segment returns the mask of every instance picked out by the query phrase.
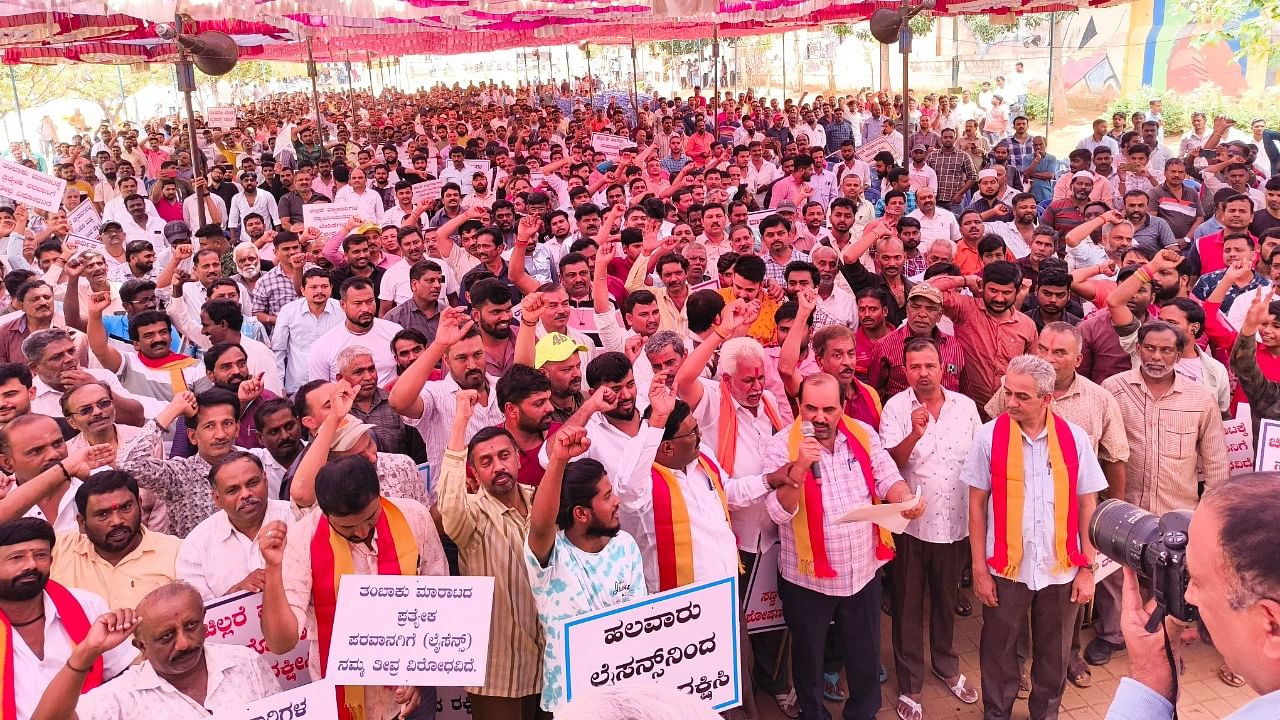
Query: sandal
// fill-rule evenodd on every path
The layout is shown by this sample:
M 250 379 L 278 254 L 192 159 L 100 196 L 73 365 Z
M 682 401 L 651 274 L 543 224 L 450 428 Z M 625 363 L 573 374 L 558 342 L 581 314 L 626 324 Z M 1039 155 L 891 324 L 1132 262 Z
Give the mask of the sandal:
M 897 717 L 901 720 L 923 720 L 923 709 L 920 703 L 904 695 L 899 695 L 897 702 L 896 711 Z
M 948 689 L 959 699 L 966 704 L 975 704 L 979 698 L 978 690 L 969 684 L 966 676 L 962 673 L 958 675 L 955 683 L 951 685 L 948 680 L 938 673 L 934 672 L 935 676 L 948 685 Z
M 794 689 L 786 693 L 778 694 L 774 696 L 775 701 L 781 713 L 786 717 L 793 720 L 799 717 L 800 712 L 796 695 Z
M 1218 669 L 1217 675 L 1222 682 L 1232 687 L 1242 687 L 1246 682 L 1244 678 L 1234 672 L 1227 663 L 1223 663 Z
M 848 693 L 840 688 L 840 676 L 838 672 L 823 674 L 823 696 L 826 700 L 834 702 L 842 702 L 848 699 Z
M 973 608 L 971 602 L 967 596 L 961 593 L 957 598 L 955 611 L 958 616 L 965 617 L 971 616 L 973 612 Z

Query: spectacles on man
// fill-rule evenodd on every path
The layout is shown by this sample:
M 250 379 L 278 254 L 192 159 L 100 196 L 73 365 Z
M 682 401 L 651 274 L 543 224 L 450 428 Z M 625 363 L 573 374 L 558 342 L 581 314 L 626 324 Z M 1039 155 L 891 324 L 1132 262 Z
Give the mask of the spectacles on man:
M 87 418 L 93 414 L 95 409 L 99 411 L 105 412 L 111 408 L 113 404 L 111 398 L 105 398 L 92 405 L 87 405 L 76 409 L 75 413 L 77 416 Z

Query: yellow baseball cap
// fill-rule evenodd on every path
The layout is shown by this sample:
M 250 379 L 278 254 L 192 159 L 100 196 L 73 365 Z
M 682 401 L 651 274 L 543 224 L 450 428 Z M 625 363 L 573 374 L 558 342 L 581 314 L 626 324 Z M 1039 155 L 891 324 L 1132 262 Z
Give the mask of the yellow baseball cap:
M 559 362 L 567 359 L 576 352 L 585 352 L 589 349 L 563 333 L 548 333 L 537 342 L 535 349 L 535 368 L 541 368 L 546 362 Z

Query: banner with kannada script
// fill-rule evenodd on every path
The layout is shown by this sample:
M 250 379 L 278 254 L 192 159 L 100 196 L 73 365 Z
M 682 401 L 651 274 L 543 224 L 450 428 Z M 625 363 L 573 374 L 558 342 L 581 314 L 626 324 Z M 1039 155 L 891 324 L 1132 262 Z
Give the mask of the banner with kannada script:
M 340 586 L 326 675 L 339 685 L 483 686 L 485 681 L 494 583 L 491 577 L 348 575 Z
M 305 634 L 292 651 L 284 655 L 271 654 L 267 648 L 261 627 L 262 593 L 242 592 L 215 599 L 207 604 L 205 618 L 207 628 L 206 637 L 208 641 L 249 647 L 261 654 L 270 665 L 283 688 L 290 689 L 310 683 L 311 678 L 308 665 L 312 641 Z
M 241 711 L 218 713 L 215 720 L 337 720 L 337 704 L 334 684 L 325 680 L 309 683 L 251 703 Z
M 566 702 L 593 688 L 632 682 L 653 682 L 696 696 L 718 712 L 741 705 L 738 591 L 736 576 L 672 590 L 568 620 L 563 630 Z

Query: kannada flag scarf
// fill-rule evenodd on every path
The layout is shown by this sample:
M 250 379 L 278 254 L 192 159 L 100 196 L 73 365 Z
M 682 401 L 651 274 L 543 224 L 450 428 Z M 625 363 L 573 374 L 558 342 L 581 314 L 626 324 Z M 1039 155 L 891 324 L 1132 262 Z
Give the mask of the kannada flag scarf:
M 800 495 L 798 509 L 791 522 L 800 572 L 819 578 L 830 578 L 838 576 L 829 560 L 826 547 L 822 490 L 810 470 L 806 475 Z M 878 504 L 875 481 L 871 465 L 869 436 L 864 428 L 847 416 L 842 416 L 838 428 L 859 468 L 873 503 Z M 893 558 L 894 550 L 891 532 L 876 525 L 875 529 L 875 555 L 877 560 L 887 561 Z M 792 424 L 789 436 L 789 457 L 794 461 L 798 456 L 799 446 L 802 440 L 801 424 L 798 420 Z
M 319 649 L 322 673 L 327 673 L 327 662 L 331 641 L 339 586 L 343 575 L 355 574 L 349 541 L 331 528 L 326 518 L 322 516 L 311 541 L 311 561 L 313 580 L 313 601 L 319 638 Z M 416 575 L 419 558 L 417 544 L 410 527 L 401 510 L 385 498 L 381 498 L 381 514 L 374 529 L 377 554 L 377 575 Z M 360 686 L 337 686 L 337 698 L 340 720 L 366 720 L 364 701 L 364 688 Z
M 1006 413 L 996 419 L 993 432 L 991 456 L 991 489 L 994 536 L 994 553 L 987 561 L 994 572 L 1007 578 L 1018 577 L 1024 547 L 1023 530 L 1026 479 L 1023 452 L 1022 431 L 1018 423 Z M 1088 564 L 1080 548 L 1078 506 L 1076 499 L 1079 463 L 1075 439 L 1066 421 L 1050 412 L 1047 418 L 1046 431 L 1049 445 L 1051 474 L 1053 481 L 1055 571 L 1062 572 L 1073 566 L 1083 566 Z
M 17 720 L 14 657 L 14 633 L 9 619 L 0 610 L 0 674 L 3 684 L 0 688 L 0 720 Z M 53 603 L 58 617 L 74 645 L 83 641 L 87 635 L 91 624 L 82 607 L 73 595 L 61 585 L 51 580 L 46 583 L 45 592 Z M 93 664 L 83 683 L 81 690 L 82 694 L 103 684 L 103 661 L 100 656 Z
M 695 579 L 693 555 L 693 542 L 688 510 L 679 482 L 670 469 L 657 463 L 653 463 L 651 475 L 653 486 L 652 493 L 660 589 L 664 591 L 693 583 Z M 697 462 L 708 477 L 719 498 L 724 511 L 726 523 L 730 522 L 727 498 L 719 468 L 704 454 L 700 454 Z
M 149 358 L 139 352 L 137 356 L 140 362 L 146 367 L 153 370 L 168 371 L 174 395 L 185 392 L 189 389 L 183 372 L 186 368 L 194 365 L 198 362 L 192 357 L 178 353 L 171 353 L 161 358 Z
M 730 392 L 727 379 L 722 379 L 720 390 L 720 402 L 716 456 L 724 470 L 732 477 L 735 473 L 737 434 L 738 427 L 734 401 Z M 784 426 L 777 408 L 767 395 L 761 395 L 761 408 L 769 419 L 775 432 L 779 431 Z

